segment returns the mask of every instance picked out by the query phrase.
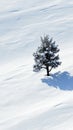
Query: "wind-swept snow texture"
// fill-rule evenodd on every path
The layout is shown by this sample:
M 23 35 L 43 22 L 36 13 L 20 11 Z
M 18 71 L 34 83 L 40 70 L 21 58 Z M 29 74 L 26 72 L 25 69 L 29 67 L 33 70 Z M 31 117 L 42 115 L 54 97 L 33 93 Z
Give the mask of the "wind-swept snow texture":
M 0 130 L 73 130 L 73 0 L 0 0 Z M 60 50 L 60 60 L 62 61 L 62 65 L 57 69 L 53 70 L 51 75 L 53 75 L 48 78 L 45 74 L 47 73 L 44 70 L 38 73 L 33 72 L 33 57 L 32 55 L 40 44 L 40 36 L 43 36 L 47 34 L 53 38 L 59 46 Z

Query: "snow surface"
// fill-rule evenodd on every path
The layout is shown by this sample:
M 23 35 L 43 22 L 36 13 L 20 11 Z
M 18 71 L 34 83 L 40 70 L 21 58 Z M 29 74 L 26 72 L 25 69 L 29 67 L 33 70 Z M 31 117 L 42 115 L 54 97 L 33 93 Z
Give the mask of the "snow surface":
M 73 42 L 73 0 L 45 0 L 47 1 L 41 0 L 31 0 L 33 1 L 27 0 L 0 0 L 0 130 L 73 130 Z M 40 44 L 40 36 L 44 36 L 45 34 L 49 34 L 56 42 L 59 46 L 60 50 L 60 58 L 63 64 L 57 69 L 52 71 L 49 79 L 46 75 L 46 71 L 42 71 L 38 73 L 33 73 L 33 65 L 34 63 L 32 55 Z

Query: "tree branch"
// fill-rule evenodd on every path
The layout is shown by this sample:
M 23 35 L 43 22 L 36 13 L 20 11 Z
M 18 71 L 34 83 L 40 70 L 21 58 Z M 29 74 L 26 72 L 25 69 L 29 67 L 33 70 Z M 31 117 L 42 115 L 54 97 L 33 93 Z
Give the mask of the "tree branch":
M 40 67 L 45 69 L 47 68 L 45 67 Z

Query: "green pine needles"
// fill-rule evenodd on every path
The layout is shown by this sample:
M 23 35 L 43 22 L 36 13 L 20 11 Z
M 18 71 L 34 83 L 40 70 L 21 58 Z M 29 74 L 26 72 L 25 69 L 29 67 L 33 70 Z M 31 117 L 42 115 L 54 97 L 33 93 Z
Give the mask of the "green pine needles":
M 61 61 L 60 63 L 59 58 L 58 52 L 61 50 L 58 49 L 58 45 L 55 44 L 55 41 L 53 41 L 52 37 L 51 40 L 47 34 L 46 37 L 45 35 L 43 39 L 41 36 L 41 43 L 40 47 L 38 47 L 36 52 L 33 54 L 35 62 L 35 63 L 34 67 L 33 65 L 34 71 L 39 71 L 43 68 L 46 69 L 47 73 L 47 77 L 48 76 L 50 75 L 50 71 L 54 68 L 59 67 L 57 66 L 61 65 Z

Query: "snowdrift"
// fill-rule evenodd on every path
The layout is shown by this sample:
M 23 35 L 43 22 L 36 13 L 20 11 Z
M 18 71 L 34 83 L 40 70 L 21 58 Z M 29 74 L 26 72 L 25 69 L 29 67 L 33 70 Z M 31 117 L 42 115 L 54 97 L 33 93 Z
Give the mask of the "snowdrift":
M 72 37 L 73 31 L 73 1 L 59 0 L 43 1 L 45 0 L 31 0 L 33 1 L 25 0 L 12 0 L 14 1 L 9 0 L 5 1 L 5 0 L 0 1 L 0 130 L 73 130 L 73 60 L 72 62 L 73 54 L 73 35 Z M 53 38 L 59 46 L 60 50 L 60 58 L 63 64 L 57 69 L 52 71 L 51 77 L 46 77 L 46 72 L 43 70 L 38 73 L 33 72 L 33 65 L 34 63 L 32 54 L 40 44 L 40 37 L 46 34 L 50 34 L 48 35 Z

